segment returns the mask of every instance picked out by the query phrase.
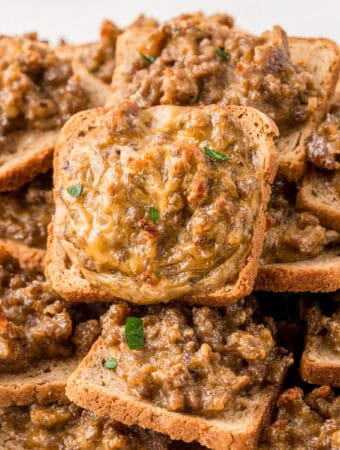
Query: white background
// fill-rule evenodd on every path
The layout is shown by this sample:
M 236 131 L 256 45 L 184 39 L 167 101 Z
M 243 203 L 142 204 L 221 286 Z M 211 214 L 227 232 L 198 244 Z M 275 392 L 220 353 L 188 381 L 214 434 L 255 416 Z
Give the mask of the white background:
M 163 20 L 183 12 L 190 12 L 200 10 L 210 13 L 217 12 L 227 12 L 235 16 L 239 26 L 256 33 L 269 29 L 274 24 L 279 23 L 291 35 L 327 37 L 335 40 L 340 44 L 340 0 L 165 0 L 146 0 L 142 1 L 134 0 L 51 0 L 0 0 L 0 34 L 18 34 L 29 31 L 38 31 L 41 37 L 57 42 L 59 37 L 65 37 L 68 41 L 78 43 L 97 39 L 100 21 L 105 18 L 110 18 L 121 26 L 128 25 L 140 12 Z

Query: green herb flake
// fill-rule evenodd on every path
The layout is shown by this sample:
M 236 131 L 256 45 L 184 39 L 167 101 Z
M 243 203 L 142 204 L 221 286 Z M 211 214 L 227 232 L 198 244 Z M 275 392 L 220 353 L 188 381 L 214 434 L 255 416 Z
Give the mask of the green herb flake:
M 227 52 L 222 49 L 223 48 L 218 47 L 217 49 L 216 47 L 216 53 L 217 55 L 222 57 L 226 59 L 227 60 L 231 59 L 230 58 L 230 53 Z
M 83 187 L 82 184 L 77 184 L 73 185 L 68 188 L 67 187 L 67 192 L 71 195 L 77 198 L 81 198 L 80 197 L 83 191 Z
M 160 214 L 159 210 L 151 206 L 148 211 L 149 216 L 153 223 L 156 224 L 159 218 Z
M 141 52 L 140 53 L 141 57 L 149 64 L 151 64 L 155 62 L 156 58 L 155 56 L 150 55 L 146 55 Z
M 138 350 L 142 348 L 144 344 L 144 328 L 142 319 L 135 317 L 127 317 L 125 325 L 125 334 L 126 342 L 129 348 L 133 350 Z
M 154 269 L 154 274 L 155 274 L 157 278 L 161 278 L 161 274 L 159 270 L 158 269 Z
M 214 160 L 226 161 L 230 159 L 230 158 L 227 154 L 221 153 L 208 147 L 204 147 L 204 151 L 206 155 L 210 158 Z
M 116 358 L 113 357 L 103 362 L 103 367 L 107 369 L 116 369 L 118 364 Z

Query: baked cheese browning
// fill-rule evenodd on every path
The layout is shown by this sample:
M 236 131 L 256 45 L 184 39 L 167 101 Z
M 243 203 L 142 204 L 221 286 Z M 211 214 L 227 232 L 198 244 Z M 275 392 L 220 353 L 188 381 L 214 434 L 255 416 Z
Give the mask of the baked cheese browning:
M 328 229 L 320 225 L 318 218 L 312 213 L 308 211 L 299 211 L 296 207 L 296 193 L 297 189 L 295 184 L 277 180 L 272 187 L 272 194 L 268 209 L 267 220 L 267 227 L 265 235 L 263 251 L 261 258 L 261 264 L 267 264 L 281 262 L 292 262 L 307 259 L 319 255 L 326 249 L 340 244 L 340 234 L 337 230 Z
M 120 392 L 151 403 L 171 411 L 178 411 L 197 414 L 206 417 L 222 418 L 225 408 L 233 406 L 237 410 L 251 390 L 278 383 L 291 361 L 285 351 L 277 347 L 270 329 L 255 320 L 253 316 L 257 304 L 251 299 L 240 301 L 222 309 L 206 307 L 152 306 L 146 307 L 144 311 L 131 310 L 127 305 L 114 305 L 102 318 L 102 335 L 116 362 L 114 370 L 115 386 Z M 144 333 L 144 343 L 136 349 L 128 339 L 127 319 L 136 315 L 142 318 Z
M 307 326 L 308 324 L 307 332 L 309 336 L 317 337 L 321 347 L 330 351 L 340 356 L 340 296 L 335 294 L 333 298 L 335 300 L 329 304 L 327 309 L 315 304 L 310 308 L 308 309 L 307 316 Z
M 40 248 L 44 249 L 46 247 L 47 235 L 47 227 L 50 222 L 54 208 L 52 196 L 52 180 L 51 173 L 47 173 L 39 176 L 29 183 L 15 191 L 0 193 L 0 202 L 2 206 L 0 209 L 0 239 L 8 239 L 20 242 L 28 246 Z
M 2 36 L 0 42 L 0 139 L 10 132 L 22 129 L 34 129 L 45 130 L 60 127 L 74 113 L 87 107 L 87 97 L 76 77 L 73 76 L 70 62 L 60 60 L 49 45 L 31 36 L 14 37 Z
M 315 389 L 304 397 L 301 389 L 296 387 L 286 390 L 279 398 L 277 403 L 278 411 L 274 422 L 264 430 L 258 450 L 273 449 L 277 450 L 296 449 L 318 449 L 320 450 L 340 448 L 340 396 L 336 395 L 329 386 L 323 386 Z
M 37 404 L 21 407 L 11 407 L 4 409 L 0 413 L 0 437 L 9 448 L 64 450 L 94 449 L 99 450 L 165 450 L 169 448 L 170 439 L 160 434 L 137 427 L 129 427 L 112 420 L 97 417 L 92 413 L 82 409 L 71 403 L 64 405 L 52 404 L 45 407 Z
M 313 164 L 315 166 L 319 168 L 330 170 L 340 169 L 340 100 L 333 104 L 325 119 L 313 134 L 309 140 L 307 147 L 307 157 Z M 338 189 L 340 190 L 340 183 L 339 181 Z
M 104 20 L 101 27 L 100 34 L 100 38 L 99 42 L 89 46 L 80 53 L 80 60 L 83 61 L 87 69 L 94 75 L 100 79 L 105 83 L 109 84 L 112 80 L 112 76 L 115 65 L 115 49 L 117 38 L 121 31 L 111 20 Z
M 250 252 L 254 223 L 262 207 L 267 157 L 260 155 L 252 135 L 246 132 L 226 107 L 215 106 L 190 108 L 163 106 L 143 110 L 131 102 L 125 102 L 113 110 L 101 110 L 96 115 L 96 125 L 85 132 L 79 130 L 80 136 L 74 144 L 59 148 L 64 156 L 59 157 L 55 191 L 58 199 L 67 211 L 61 242 L 71 260 L 94 285 L 99 286 L 114 296 L 138 303 L 164 302 L 188 293 L 213 291 L 229 282 L 235 282 Z
M 21 267 L 16 259 L 6 252 L 1 252 L 0 257 L 0 372 L 15 372 L 28 369 L 34 361 L 46 358 L 63 357 L 74 355 L 81 356 L 85 355 L 100 332 L 100 326 L 97 318 L 88 318 L 85 312 L 81 315 L 67 308 L 61 298 L 53 291 L 40 272 L 30 271 Z M 96 311 L 96 304 L 92 310 Z
M 282 132 L 306 121 L 309 114 L 317 109 L 319 95 L 313 85 L 312 76 L 302 67 L 291 63 L 286 33 L 278 26 L 258 37 L 251 35 L 232 27 L 232 21 L 227 15 L 225 21 L 220 17 L 207 17 L 202 14 L 180 16 L 169 21 L 160 27 L 127 30 L 118 40 L 117 49 L 117 69 L 113 78 L 114 99 L 121 97 L 131 98 L 143 107 L 161 104 L 188 105 L 207 104 L 227 104 L 252 106 L 269 115 L 277 124 Z

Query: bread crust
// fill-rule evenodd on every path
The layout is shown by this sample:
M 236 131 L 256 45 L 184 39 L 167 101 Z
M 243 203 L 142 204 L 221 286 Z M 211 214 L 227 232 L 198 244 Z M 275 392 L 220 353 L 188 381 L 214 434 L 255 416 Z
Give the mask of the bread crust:
M 71 373 L 75 370 L 79 362 L 76 358 L 71 358 L 67 359 L 60 359 L 42 360 L 25 372 L 16 374 L 12 373 L 0 374 L 0 407 L 19 406 L 27 405 L 33 403 L 45 404 L 52 403 L 65 403 L 69 401 L 66 396 L 65 391 L 66 382 Z
M 6 140 L 5 144 L 0 144 L 2 155 L 0 159 L 0 191 L 4 191 L 13 190 L 30 181 L 40 173 L 46 172 L 52 165 L 54 147 L 60 130 L 39 131 L 35 130 L 13 132 L 6 136 Z
M 155 406 L 148 402 L 137 400 L 127 395 L 113 391 L 106 383 L 98 384 L 91 379 L 91 374 L 103 370 L 102 361 L 106 359 L 110 353 L 110 349 L 104 347 L 102 338 L 99 338 L 93 346 L 91 350 L 68 380 L 66 393 L 70 400 L 82 407 L 90 410 L 99 416 L 107 416 L 128 425 L 136 425 L 169 435 L 171 439 L 178 439 L 188 442 L 197 441 L 211 449 L 224 450 L 230 449 L 235 450 L 254 449 L 261 430 L 269 418 L 279 387 L 271 387 L 260 393 L 250 408 L 253 414 L 246 424 L 239 422 L 228 427 L 227 421 L 207 419 L 193 415 L 174 412 Z M 230 416 L 231 422 L 234 418 L 232 413 L 239 414 L 237 410 L 231 411 Z M 110 370 L 110 376 L 114 377 L 114 373 Z
M 331 292 L 340 289 L 340 248 L 336 250 L 325 252 L 317 257 L 308 260 L 291 263 L 279 263 L 260 266 L 255 283 L 255 290 L 269 291 L 274 292 Z
M 296 203 L 298 208 L 302 209 L 306 209 L 313 212 L 317 216 L 320 221 L 320 223 L 326 227 L 340 231 L 340 195 L 337 200 L 329 198 L 327 202 L 323 201 L 322 197 L 318 197 L 317 190 L 322 196 L 322 190 L 324 187 L 324 178 L 327 180 L 327 173 L 324 177 L 319 175 L 318 171 L 312 171 L 303 177 L 297 196 Z
M 277 168 L 277 156 L 272 137 L 278 133 L 277 127 L 267 116 L 251 108 L 232 106 L 219 106 L 228 110 L 228 117 L 235 123 L 252 136 L 257 145 L 263 152 L 263 167 L 261 204 L 254 225 L 249 254 L 236 282 L 230 284 L 211 293 L 204 293 L 197 295 L 188 295 L 182 298 L 184 302 L 205 304 L 215 306 L 225 305 L 238 300 L 252 291 L 258 268 L 258 260 L 262 251 L 265 227 L 265 211 L 270 195 L 270 186 L 275 176 Z M 45 272 L 54 289 L 66 300 L 75 301 L 91 302 L 99 300 L 104 301 L 116 301 L 117 299 L 101 290 L 94 287 L 83 277 L 79 270 L 71 265 L 61 244 L 62 234 L 62 225 L 66 217 L 63 204 L 55 194 L 56 212 L 49 229 L 47 248 L 46 268 Z M 87 127 L 93 126 L 98 116 L 108 111 L 105 107 L 90 111 L 78 113 L 65 125 L 57 145 L 57 149 L 54 159 L 54 185 L 58 177 L 64 154 L 68 155 L 68 149 L 79 135 L 86 133 Z
M 340 359 L 332 361 L 326 357 L 324 359 L 318 358 L 314 348 L 317 344 L 317 336 L 307 336 L 305 347 L 300 363 L 300 374 L 303 380 L 312 384 L 323 385 L 325 384 L 340 387 Z

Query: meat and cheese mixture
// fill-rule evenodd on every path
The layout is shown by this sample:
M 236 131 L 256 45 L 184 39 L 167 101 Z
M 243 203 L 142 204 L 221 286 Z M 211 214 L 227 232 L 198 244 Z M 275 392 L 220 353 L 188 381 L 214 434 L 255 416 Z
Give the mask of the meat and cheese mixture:
M 113 110 L 102 110 L 96 113 L 95 122 L 85 133 L 80 126 L 80 139 L 68 146 L 67 140 L 59 163 L 56 192 L 67 211 L 61 242 L 71 260 L 92 283 L 103 288 L 114 296 L 138 303 L 152 303 L 171 300 L 184 294 L 213 290 L 236 280 L 250 250 L 254 223 L 261 206 L 265 161 L 250 135 L 245 132 L 227 108 L 217 106 L 189 108 L 165 106 L 142 110 L 131 102 L 125 102 Z
M 285 450 L 289 449 L 300 450 L 334 450 L 340 448 L 340 396 L 336 395 L 329 386 L 322 386 L 315 389 L 304 397 L 301 389 L 296 387 L 289 389 L 282 394 L 277 402 L 278 410 L 275 420 L 272 424 L 264 430 L 258 450 Z
M 107 84 L 111 83 L 115 64 L 115 50 L 117 37 L 121 32 L 114 23 L 109 20 L 105 20 L 102 24 L 100 32 L 100 41 L 94 45 L 90 45 L 89 48 L 80 54 L 80 58 L 91 73 Z
M 47 239 L 47 227 L 50 222 L 54 208 L 52 196 L 52 180 L 51 173 L 40 175 L 34 180 L 15 191 L 0 193 L 0 239 L 8 239 L 17 241 L 28 246 L 40 248 L 45 248 Z
M 325 119 L 311 137 L 307 147 L 307 158 L 317 167 L 323 169 L 331 170 L 340 169 L 340 100 L 334 103 L 331 108 Z
M 252 391 L 279 382 L 291 360 L 284 350 L 277 346 L 271 330 L 253 318 L 256 305 L 252 298 L 247 301 L 242 300 L 225 308 L 166 306 L 159 305 L 146 307 L 144 311 L 131 311 L 127 305 L 113 305 L 102 319 L 102 337 L 116 358 L 115 378 L 120 388 L 137 398 L 172 411 L 179 411 L 197 414 L 207 417 L 221 417 L 226 408 L 240 404 Z M 124 326 L 128 318 L 137 314 L 143 319 L 144 344 L 137 350 L 131 349 Z
M 140 39 L 133 38 L 136 30 L 127 31 L 129 38 L 118 40 L 117 51 L 123 55 L 117 63 L 117 71 L 113 79 L 113 88 L 117 90 L 116 95 L 133 98 L 142 107 L 160 104 L 189 105 L 205 104 L 227 104 L 252 106 L 264 112 L 274 120 L 282 131 L 305 121 L 309 114 L 318 107 L 317 93 L 313 85 L 312 77 L 302 66 L 292 65 L 286 33 L 278 26 L 258 37 L 246 33 L 232 27 L 234 21 L 228 16 L 220 15 L 207 17 L 202 14 L 180 16 L 169 21 L 160 27 L 137 31 L 140 35 Z
M 60 60 L 48 44 L 38 40 L 34 35 L 19 37 L 10 37 L 4 36 L 0 37 L 0 141 L 8 133 L 14 130 L 31 128 L 43 130 L 59 127 L 74 113 L 87 107 L 87 97 L 73 73 L 70 62 Z
M 340 294 L 337 295 L 334 295 L 333 302 L 332 302 L 326 306 L 326 303 L 323 308 L 317 305 L 313 305 L 308 311 L 307 315 L 308 335 L 312 336 L 316 336 L 321 340 L 320 345 L 324 348 L 340 356 Z
M 1 251 L 0 256 L 0 372 L 22 371 L 30 367 L 32 362 L 45 358 L 64 357 L 74 355 L 81 356 L 85 355 L 100 332 L 97 309 L 103 309 L 95 305 L 92 312 L 87 311 L 88 307 L 82 307 L 80 311 L 72 312 L 72 308 L 68 308 L 62 300 L 51 288 L 39 271 L 32 271 L 20 267 L 18 261 L 8 253 Z
M 170 439 L 153 431 L 144 430 L 138 427 L 129 427 L 112 420 L 97 417 L 92 413 L 82 409 L 71 403 L 64 405 L 53 404 L 48 406 L 41 406 L 37 404 L 23 407 L 9 407 L 0 411 L 0 445 L 6 445 L 7 450 L 20 448 L 25 449 L 74 450 L 119 450 L 165 450 L 169 448 Z
M 295 201 L 296 199 L 296 188 L 295 184 L 277 180 L 272 187 L 272 196 L 268 207 L 267 222 L 263 251 L 261 258 L 261 263 L 266 264 L 282 262 L 292 262 L 310 258 L 319 255 L 326 249 L 340 244 L 340 234 L 338 231 L 326 228 L 321 225 L 317 217 L 308 211 L 300 211 L 296 209 Z

